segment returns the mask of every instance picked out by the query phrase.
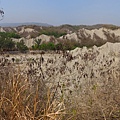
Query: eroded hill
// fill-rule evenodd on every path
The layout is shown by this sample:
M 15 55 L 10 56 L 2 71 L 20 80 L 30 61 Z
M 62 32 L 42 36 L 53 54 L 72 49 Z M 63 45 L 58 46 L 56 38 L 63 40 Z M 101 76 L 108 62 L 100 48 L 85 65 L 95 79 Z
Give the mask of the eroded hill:
M 0 28 L 0 32 L 12 32 L 16 33 L 22 37 L 18 39 L 12 39 L 17 42 L 17 41 L 24 40 L 25 44 L 29 47 L 30 47 L 35 44 L 35 40 L 37 39 L 41 39 L 43 41 L 40 43 L 45 42 L 49 42 L 51 41 L 57 43 L 62 40 L 68 40 L 77 41 L 80 45 L 81 46 L 86 46 L 90 47 L 94 45 L 100 46 L 106 43 L 106 42 L 110 42 L 114 43 L 116 42 L 120 42 L 120 27 L 112 25 L 107 25 L 102 24 L 98 25 L 88 26 L 82 25 L 78 26 L 66 25 L 57 26 L 57 27 L 52 26 L 48 27 L 44 27 L 33 25 L 26 26 L 12 27 L 2 27 Z

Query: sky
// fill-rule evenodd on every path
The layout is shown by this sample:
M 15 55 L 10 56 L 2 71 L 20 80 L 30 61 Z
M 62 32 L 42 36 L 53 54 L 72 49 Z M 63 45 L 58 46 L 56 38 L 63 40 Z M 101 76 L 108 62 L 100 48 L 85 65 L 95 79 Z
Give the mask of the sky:
M 32 22 L 47 23 L 53 25 L 71 24 L 72 25 L 84 25 L 103 24 L 109 24 L 120 25 L 120 0 L 0 0 L 0 9 L 4 8 L 3 9 L 5 13 L 4 18 L 1 22 L 0 20 L 1 23 L 13 23 Z

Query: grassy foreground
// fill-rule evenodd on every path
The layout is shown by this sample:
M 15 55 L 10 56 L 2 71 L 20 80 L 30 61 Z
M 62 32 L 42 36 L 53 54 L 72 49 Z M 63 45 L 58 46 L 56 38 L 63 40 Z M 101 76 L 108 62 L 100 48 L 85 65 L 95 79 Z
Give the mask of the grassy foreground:
M 62 118 L 62 114 L 66 113 L 65 112 L 63 101 L 59 102 L 54 99 L 52 99 L 53 98 L 51 93 L 50 93 L 48 88 L 44 86 L 42 82 L 38 81 L 33 85 L 33 83 L 31 82 L 26 78 L 19 74 L 15 74 L 11 68 L 8 69 L 3 69 L 3 72 L 1 69 L 0 78 L 0 119 L 3 120 L 58 120 Z M 13 72 L 9 72 L 10 69 Z M 52 100 L 51 102 L 51 98 Z
M 2 68 L 4 67 L 0 68 L 0 119 L 3 120 L 120 120 L 120 76 L 119 72 L 116 77 L 113 72 L 110 79 L 107 80 L 106 78 L 101 81 L 102 85 L 101 86 L 96 82 L 89 83 L 84 91 L 85 92 L 81 91 L 78 97 L 72 96 L 59 100 L 54 97 L 54 93 L 52 93 L 46 85 L 41 81 L 32 82 L 27 79 L 27 77 L 21 75 L 12 68 Z

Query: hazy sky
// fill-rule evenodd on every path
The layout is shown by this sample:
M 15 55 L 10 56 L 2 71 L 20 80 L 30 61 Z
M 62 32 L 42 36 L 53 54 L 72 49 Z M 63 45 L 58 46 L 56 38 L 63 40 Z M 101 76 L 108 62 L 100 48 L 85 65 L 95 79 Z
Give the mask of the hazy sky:
M 76 25 L 85 24 L 89 25 L 94 24 L 104 23 L 111 24 L 120 25 L 120 0 L 0 0 L 0 8 L 3 8 L 5 15 L 4 19 L 1 21 L 0 22 L 4 23 L 24 22 L 38 22 L 47 23 L 52 25 L 71 24 Z

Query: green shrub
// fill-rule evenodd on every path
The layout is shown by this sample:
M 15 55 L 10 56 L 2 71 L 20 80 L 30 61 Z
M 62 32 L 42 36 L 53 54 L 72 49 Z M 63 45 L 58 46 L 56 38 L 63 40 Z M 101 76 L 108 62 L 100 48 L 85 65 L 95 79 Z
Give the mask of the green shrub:
M 0 36 L 3 38 L 20 38 L 20 35 L 17 34 L 13 32 L 0 32 Z
M 21 41 L 16 43 L 17 47 L 17 49 L 21 52 L 26 52 L 27 49 L 28 51 L 28 48 L 25 44 L 23 40 L 21 40 Z
M 53 31 L 48 31 L 50 30 L 46 31 L 48 30 L 44 30 L 40 32 L 40 35 L 43 34 L 50 36 L 54 36 L 54 37 L 58 38 L 64 35 L 66 35 L 66 33 L 65 32 Z
M 41 39 L 36 40 L 38 39 L 35 40 L 35 45 L 32 46 L 32 49 L 35 50 L 39 49 L 41 43 Z
M 2 51 L 6 51 L 15 49 L 15 42 L 14 42 L 9 38 L 0 38 L 0 50 Z

